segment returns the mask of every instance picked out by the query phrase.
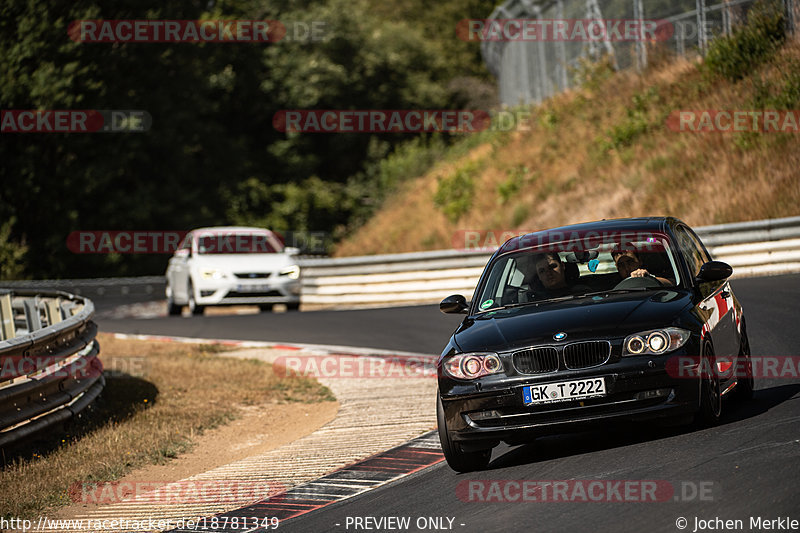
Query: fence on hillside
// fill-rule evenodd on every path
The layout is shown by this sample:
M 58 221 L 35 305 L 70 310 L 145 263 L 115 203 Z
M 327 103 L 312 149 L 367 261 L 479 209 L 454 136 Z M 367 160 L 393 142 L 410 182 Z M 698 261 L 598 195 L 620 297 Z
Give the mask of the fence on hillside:
M 614 38 L 598 40 L 573 39 L 499 40 L 484 40 L 481 44 L 483 58 L 488 68 L 498 79 L 500 100 L 502 104 L 512 106 L 537 103 L 574 85 L 571 72 L 578 64 L 581 58 L 598 58 L 607 54 L 617 69 L 644 68 L 648 62 L 648 55 L 655 50 L 668 51 L 679 55 L 704 54 L 710 40 L 720 35 L 727 35 L 739 24 L 745 21 L 755 0 L 726 0 L 715 4 L 702 0 L 611 0 L 601 3 L 596 0 L 508 0 L 493 11 L 489 20 L 501 22 L 511 19 L 523 19 L 540 21 L 634 21 L 640 24 L 652 21 L 658 25 L 655 33 L 656 39 L 647 39 L 651 34 L 643 34 L 634 40 L 621 40 Z M 800 0 L 775 0 L 782 3 L 787 23 L 787 31 L 793 34 L 800 17 Z

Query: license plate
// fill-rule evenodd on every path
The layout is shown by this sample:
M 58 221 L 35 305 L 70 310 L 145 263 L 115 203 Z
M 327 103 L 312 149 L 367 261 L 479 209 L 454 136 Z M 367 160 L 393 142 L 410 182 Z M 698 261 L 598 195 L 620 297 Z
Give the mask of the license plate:
M 270 289 L 270 285 L 256 284 L 249 284 L 245 285 L 237 285 L 237 292 L 262 292 L 266 291 Z
M 561 382 L 527 386 L 523 387 L 523 400 L 526 405 L 549 403 L 582 399 L 605 396 L 607 393 L 605 385 L 605 378 L 593 378 Z

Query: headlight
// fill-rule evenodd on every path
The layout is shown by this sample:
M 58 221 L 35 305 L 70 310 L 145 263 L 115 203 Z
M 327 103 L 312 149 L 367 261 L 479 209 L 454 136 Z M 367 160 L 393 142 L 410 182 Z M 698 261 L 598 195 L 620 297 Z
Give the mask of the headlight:
M 503 366 L 497 354 L 493 353 L 468 353 L 450 356 L 445 359 L 442 366 L 446 374 L 451 377 L 458 379 L 475 379 L 483 376 L 503 372 Z
M 281 276 L 288 276 L 289 279 L 298 279 L 300 276 L 300 267 L 294 264 L 293 266 L 283 269 L 280 273 Z
M 643 354 L 652 355 L 658 355 L 670 352 L 684 345 L 688 340 L 690 336 L 690 332 L 683 329 L 673 327 L 662 329 L 643 332 L 628 336 L 625 340 L 623 346 L 623 356 L 639 355 Z
M 222 271 L 214 269 L 205 270 L 201 271 L 201 275 L 203 279 L 221 279 L 225 277 L 225 275 Z

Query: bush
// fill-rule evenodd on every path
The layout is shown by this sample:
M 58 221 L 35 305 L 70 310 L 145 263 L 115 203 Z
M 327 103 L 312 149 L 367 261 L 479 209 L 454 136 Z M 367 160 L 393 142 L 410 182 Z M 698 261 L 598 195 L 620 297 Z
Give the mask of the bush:
M 497 191 L 500 203 L 506 204 L 515 196 L 519 193 L 522 188 L 526 185 L 530 178 L 531 171 L 526 165 L 518 165 L 507 172 L 507 179 L 500 183 L 497 187 Z
M 603 83 L 614 75 L 615 69 L 611 58 L 606 55 L 596 61 L 590 57 L 586 56 L 579 58 L 576 65 L 569 68 L 573 79 L 573 83 L 582 88 L 590 90 L 598 90 Z
M 786 40 L 784 12 L 778 2 L 757 2 L 749 14 L 747 24 L 735 30 L 730 36 L 720 37 L 711 42 L 705 61 L 705 68 L 713 75 L 734 82 L 742 79 L 750 74 L 755 67 L 771 58 Z
M 474 175 L 478 171 L 478 166 L 474 163 L 470 163 L 458 169 L 453 175 L 440 180 L 434 198 L 434 203 L 443 213 L 450 222 L 455 223 L 471 208 L 475 190 Z
M 602 150 L 606 151 L 631 146 L 638 137 L 646 132 L 659 121 L 651 121 L 648 115 L 649 110 L 661 101 L 656 87 L 651 87 L 646 92 L 633 94 L 631 107 L 627 107 L 627 117 L 625 121 L 615 125 L 605 133 L 608 139 L 602 143 Z

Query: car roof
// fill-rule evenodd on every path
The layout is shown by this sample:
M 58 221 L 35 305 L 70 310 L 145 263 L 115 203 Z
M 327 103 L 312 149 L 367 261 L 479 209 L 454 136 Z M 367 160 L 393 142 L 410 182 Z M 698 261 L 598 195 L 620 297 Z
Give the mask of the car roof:
M 193 233 L 214 233 L 237 232 L 271 233 L 273 233 L 272 231 L 264 228 L 240 226 L 217 226 L 213 227 L 209 227 L 197 228 L 190 231 Z
M 507 241 L 497 250 L 498 254 L 529 247 L 530 243 L 550 241 L 549 237 L 555 233 L 562 233 L 565 237 L 574 232 L 581 233 L 590 231 L 601 232 L 664 231 L 667 226 L 673 226 L 681 221 L 672 217 L 659 217 L 650 217 L 607 219 L 558 227 L 513 237 Z

